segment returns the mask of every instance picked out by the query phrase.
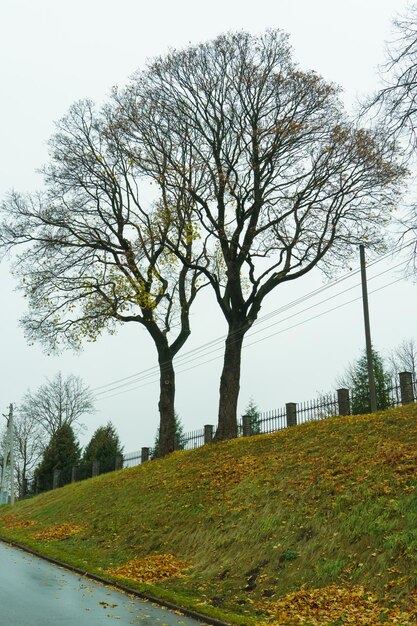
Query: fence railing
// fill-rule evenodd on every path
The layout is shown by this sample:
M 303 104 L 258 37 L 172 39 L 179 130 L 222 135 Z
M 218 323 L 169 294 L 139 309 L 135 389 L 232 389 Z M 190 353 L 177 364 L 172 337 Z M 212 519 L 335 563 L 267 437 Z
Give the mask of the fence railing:
M 351 415 L 351 393 L 347 388 L 342 388 L 333 393 L 322 394 L 316 399 L 300 403 L 288 403 L 279 409 L 263 413 L 255 420 L 250 416 L 242 416 L 238 423 L 238 436 L 249 436 L 255 434 L 267 434 L 305 422 L 319 420 L 338 415 Z M 388 404 L 392 407 L 413 402 L 417 399 L 416 383 L 411 372 L 403 372 L 398 375 L 398 381 L 394 379 L 386 390 L 389 398 Z M 177 449 L 193 449 L 212 442 L 215 430 L 213 425 L 205 425 L 203 429 L 184 434 L 182 438 L 182 445 Z M 152 457 L 152 450 L 148 448 L 142 448 L 142 454 L 146 451 L 144 461 Z
M 326 419 L 332 416 L 350 414 L 352 397 L 348 389 L 340 388 L 333 394 L 323 394 L 313 400 L 300 403 L 289 402 L 283 407 L 279 409 L 262 413 L 255 418 L 250 415 L 244 415 L 238 424 L 238 436 L 249 436 L 255 434 L 266 434 L 307 422 Z M 131 452 L 115 458 L 107 459 L 100 461 L 96 460 L 91 464 L 83 464 L 63 470 L 57 470 L 42 484 L 33 485 L 29 491 L 33 494 L 62 486 L 66 484 L 95 476 L 107 472 L 139 465 L 151 459 L 153 455 L 152 448 L 142 447 L 140 451 Z M 410 372 L 401 372 L 397 381 L 393 381 L 385 391 L 388 398 L 387 403 L 391 406 L 397 406 L 415 402 L 417 397 L 416 388 L 416 382 Z M 184 449 L 188 450 L 200 447 L 213 441 L 215 429 L 213 425 L 205 425 L 204 428 L 187 433 L 178 438 L 176 444 L 177 449 Z
M 388 395 L 389 401 L 390 406 L 396 407 L 402 405 L 401 396 L 401 390 L 400 383 L 392 379 L 390 386 L 386 390 Z M 415 398 L 415 393 L 414 396 Z
M 132 452 L 127 454 L 123 455 L 123 468 L 126 468 L 135 466 L 141 464 L 142 460 L 142 456 L 141 452 Z
M 205 429 L 199 429 L 185 434 L 182 438 L 184 442 L 181 448 L 186 450 L 193 449 L 200 447 L 205 444 Z

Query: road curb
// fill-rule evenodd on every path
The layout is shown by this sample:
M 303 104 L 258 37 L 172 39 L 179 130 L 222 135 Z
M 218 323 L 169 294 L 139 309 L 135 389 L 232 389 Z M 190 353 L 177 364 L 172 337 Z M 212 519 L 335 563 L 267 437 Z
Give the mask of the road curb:
M 35 550 L 24 545 L 6 538 L 0 535 L 0 542 L 19 549 L 60 567 L 74 573 L 76 573 L 86 578 L 100 583 L 106 586 L 114 588 L 141 599 L 146 600 L 162 607 L 181 613 L 186 616 L 195 619 L 203 624 L 214 626 L 231 626 L 230 624 L 204 615 L 193 610 L 178 606 L 173 603 L 159 599 L 126 586 L 107 579 L 99 575 L 93 574 L 43 554 Z

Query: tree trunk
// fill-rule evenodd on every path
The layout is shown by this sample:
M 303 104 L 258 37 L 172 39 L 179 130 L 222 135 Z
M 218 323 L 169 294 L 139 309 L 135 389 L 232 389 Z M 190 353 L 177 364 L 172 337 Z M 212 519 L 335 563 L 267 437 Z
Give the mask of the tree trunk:
M 159 452 L 160 456 L 164 456 L 174 451 L 175 447 L 175 376 L 172 357 L 166 350 L 159 354 L 160 378 L 160 391 L 159 408 L 160 418 L 159 441 Z
M 248 327 L 235 329 L 230 326 L 225 344 L 224 364 L 220 382 L 220 397 L 219 402 L 218 425 L 214 440 L 223 440 L 237 437 L 237 405 L 240 387 L 241 353 L 244 335 Z

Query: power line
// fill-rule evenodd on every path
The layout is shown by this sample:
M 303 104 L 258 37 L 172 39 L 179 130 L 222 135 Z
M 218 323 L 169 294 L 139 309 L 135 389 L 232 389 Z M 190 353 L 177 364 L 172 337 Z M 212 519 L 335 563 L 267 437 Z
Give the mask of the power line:
M 282 313 L 347 280 L 360 272 L 360 268 L 349 272 L 337 279 L 312 291 L 289 303 L 261 317 L 254 323 L 253 327 L 257 326 Z M 159 371 L 159 366 L 153 366 L 129 376 L 107 383 L 92 390 L 98 392 L 96 395 L 111 393 L 115 390 L 149 378 L 153 378 Z M 200 357 L 197 355 L 203 351 L 203 356 L 221 350 L 226 336 L 222 336 L 205 343 L 175 358 L 176 367 L 183 365 Z M 383 255 L 368 263 L 368 267 L 378 264 L 393 254 L 402 250 L 412 244 L 413 242 L 399 245 Z M 253 332 L 251 328 L 250 336 L 256 333 L 262 332 L 263 329 Z M 393 268 L 389 268 L 388 272 L 404 263 L 401 263 Z M 371 280 L 382 274 L 379 274 L 369 279 Z M 311 308 L 319 305 L 320 303 L 312 306 Z M 221 347 L 215 348 L 220 343 Z M 354 288 L 356 285 L 346 290 Z M 336 294 L 336 297 L 341 294 Z M 190 357 L 194 355 L 192 359 Z
M 253 332 L 249 331 L 247 334 L 247 338 L 253 337 L 253 336 L 263 332 L 266 330 L 304 313 L 340 296 L 347 292 L 361 285 L 357 282 L 356 284 L 341 291 L 327 298 L 275 322 Z M 147 374 L 136 380 L 125 382 L 119 385 L 115 386 L 111 389 L 101 392 L 103 394 L 112 392 L 135 383 L 142 382 L 148 378 L 152 378 L 159 372 L 157 371 L 148 372 Z M 223 344 L 206 351 L 203 355 L 195 355 L 179 364 L 179 368 L 182 365 L 187 365 L 192 362 L 200 359 L 220 351 L 223 352 Z M 372 280 L 381 276 L 405 264 L 405 260 L 393 267 L 389 268 L 370 278 Z M 178 363 L 176 363 L 178 374 L 182 370 L 178 370 Z M 254 345 L 252 344 L 244 344 L 247 345 Z
M 355 298 L 340 304 L 299 322 L 283 329 L 277 331 L 250 343 L 243 344 L 243 349 L 257 344 L 270 338 L 289 331 L 300 326 L 301 326 L 361 299 L 361 295 Z M 109 399 L 151 384 L 157 383 L 160 378 L 156 378 L 148 382 L 136 381 L 142 383 L 140 384 L 125 390 L 99 399 Z M 175 373 L 180 374 L 195 368 L 212 362 L 220 358 L 220 355 L 193 365 L 184 369 L 177 369 Z M 404 279 L 401 277 L 369 292 L 370 293 L 375 293 L 392 285 Z M 395 267 L 380 273 L 378 276 L 398 267 L 397 265 Z M 335 297 L 350 290 L 351 288 L 339 293 Z M 110 393 L 116 389 L 112 389 L 107 393 Z M 272 324 L 268 328 L 273 326 L 277 324 Z M 333 298 L 328 298 L 325 301 L 329 300 Z M 314 307 L 309 307 L 308 310 Z M 324 301 L 319 303 L 321 305 Z M 281 320 L 279 323 L 285 320 Z M 371 278 L 376 278 L 376 276 Z
M 181 358 L 176 360 L 176 367 L 187 364 L 200 358 L 219 351 L 223 349 L 224 336 L 222 338 L 209 342 L 187 353 Z M 108 384 L 110 388 L 100 392 L 98 395 L 111 393 L 117 389 L 128 386 L 135 383 L 144 381 L 149 378 L 153 378 L 159 371 L 158 367 L 153 367 L 119 381 Z M 335 298 L 358 286 L 358 283 L 344 290 L 290 316 L 269 325 L 265 328 L 254 331 L 249 331 L 247 338 L 264 331 L 266 329 L 283 322 L 297 315 L 299 315 L 326 302 Z M 279 309 L 280 313 L 294 306 L 312 297 L 308 293 L 307 295 Z M 391 267 L 370 278 L 372 280 L 404 264 L 405 260 L 393 267 Z M 322 290 L 316 290 L 310 294 L 317 294 Z M 221 346 L 214 347 L 221 341 Z M 196 353 L 204 351 L 203 355 Z

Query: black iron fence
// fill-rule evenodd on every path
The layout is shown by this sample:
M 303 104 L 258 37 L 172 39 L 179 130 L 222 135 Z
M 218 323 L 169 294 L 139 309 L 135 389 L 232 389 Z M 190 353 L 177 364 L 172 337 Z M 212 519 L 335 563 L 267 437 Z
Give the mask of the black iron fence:
M 243 415 L 238 424 L 238 436 L 249 436 L 255 434 L 266 434 L 307 422 L 324 419 L 338 415 L 349 415 L 351 411 L 351 395 L 348 389 L 338 389 L 336 393 L 322 394 L 316 399 L 300 403 L 288 403 L 280 409 L 269 411 L 256 415 Z M 34 482 L 29 490 L 31 494 L 35 494 L 108 472 L 141 464 L 153 458 L 153 449 L 148 447 L 144 447 L 139 451 L 131 452 L 115 458 L 97 460 L 90 464 L 79 463 L 76 467 L 57 469 L 50 475 Z M 417 401 L 416 382 L 410 372 L 401 372 L 397 380 L 393 381 L 386 390 L 387 402 L 389 406 L 397 406 Z M 188 450 L 200 447 L 213 441 L 215 430 L 214 425 L 205 425 L 203 429 L 196 430 L 182 435 L 177 439 L 177 449 L 183 449 Z
M 401 389 L 400 382 L 394 379 L 393 379 L 387 390 L 389 401 L 390 406 L 394 407 L 402 405 L 401 396 Z M 415 397 L 417 399 L 417 395 L 415 391 L 415 381 L 412 381 L 413 389 L 413 402 Z
M 141 459 L 136 456 L 131 455 L 127 455 L 126 465 L 124 456 L 119 455 L 115 457 L 107 457 L 99 460 L 95 460 L 91 463 L 81 462 L 73 466 L 65 466 L 50 472 L 40 475 L 35 476 L 33 480 L 28 482 L 25 486 L 27 491 L 22 495 L 33 495 L 54 489 L 71 483 L 80 481 L 130 466 L 140 464 Z
M 286 416 L 286 407 L 283 408 L 266 412 L 260 414 L 258 423 L 256 425 L 252 419 L 250 427 L 251 432 L 258 431 L 258 433 L 267 434 L 283 429 L 287 427 Z M 246 436 L 246 432 L 244 432 L 244 417 L 240 420 L 242 435 Z
M 126 468 L 135 466 L 141 464 L 142 460 L 142 457 L 141 452 L 132 452 L 124 455 L 123 456 L 123 468 Z
M 182 448 L 187 450 L 196 448 L 200 447 L 205 444 L 204 435 L 204 429 L 200 429 L 198 430 L 192 431 L 184 435 L 183 440 L 184 438 L 184 444 Z

